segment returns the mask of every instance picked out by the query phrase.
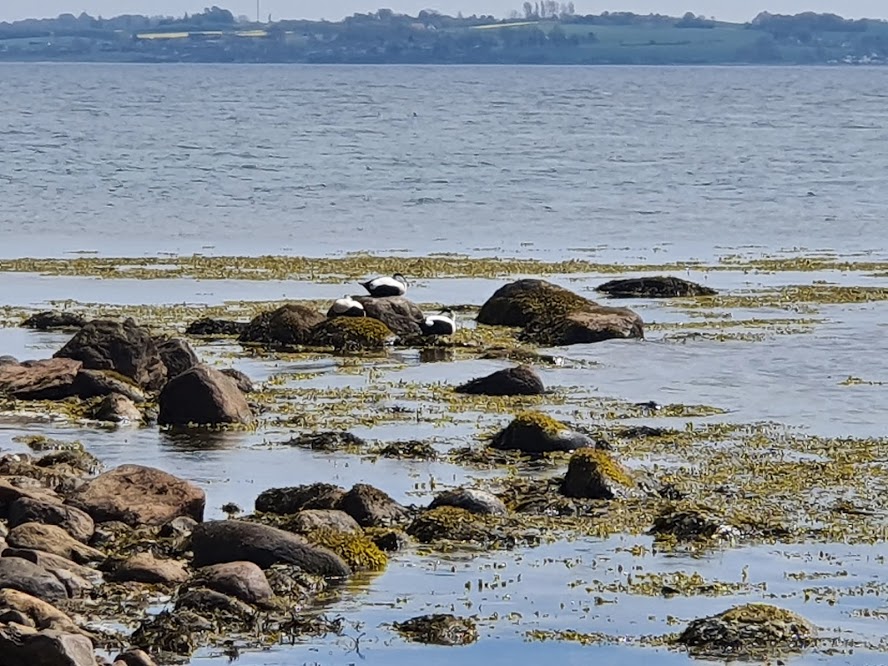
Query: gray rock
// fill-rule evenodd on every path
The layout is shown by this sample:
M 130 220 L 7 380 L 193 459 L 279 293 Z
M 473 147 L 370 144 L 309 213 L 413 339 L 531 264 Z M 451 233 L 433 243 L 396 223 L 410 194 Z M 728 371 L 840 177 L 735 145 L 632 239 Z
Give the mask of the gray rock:
M 104 560 L 105 556 L 99 551 L 76 540 L 64 530 L 58 526 L 29 522 L 17 526 L 11 530 L 7 538 L 7 542 L 10 547 L 44 551 L 82 564 L 87 562 Z
M 174 338 L 164 339 L 156 338 L 155 341 L 162 360 L 167 368 L 167 378 L 171 379 L 199 364 L 200 362 L 197 356 L 188 343 L 181 339 Z
M 19 625 L 0 626 L 0 652 L 3 656 L 3 666 L 96 666 L 96 661 L 91 641 L 83 634 L 63 633 L 51 630 L 38 630 Z
M 306 534 L 318 529 L 329 529 L 340 532 L 355 533 L 362 531 L 358 523 L 348 514 L 340 510 L 308 509 L 297 512 L 288 522 L 287 526 L 290 531 Z
M 15 557 L 0 557 L 0 589 L 10 589 L 17 590 L 46 601 L 54 602 L 66 599 L 70 596 L 66 588 L 59 578 L 42 567 L 27 560 Z
M 273 599 L 274 595 L 264 572 L 260 567 L 252 562 L 241 561 L 212 565 L 199 570 L 194 576 L 192 580 L 193 585 L 207 588 L 217 591 L 253 605 L 266 605 Z
M 460 487 L 452 490 L 447 490 L 439 493 L 429 505 L 429 510 L 442 506 L 451 506 L 463 509 L 477 514 L 496 515 L 507 515 L 506 505 L 497 497 L 491 493 L 485 491 Z
M 86 543 L 90 540 L 94 532 L 95 526 L 91 517 L 83 511 L 72 506 L 42 500 L 26 498 L 19 498 L 9 506 L 9 524 L 11 528 L 30 522 L 59 526 L 78 541 Z

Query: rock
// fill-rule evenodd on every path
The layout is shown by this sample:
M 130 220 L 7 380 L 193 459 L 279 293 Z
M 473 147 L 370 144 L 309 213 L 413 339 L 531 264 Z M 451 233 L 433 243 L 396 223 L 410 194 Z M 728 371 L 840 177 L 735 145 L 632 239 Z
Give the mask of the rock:
M 325 319 L 324 315 L 306 306 L 297 304 L 287 304 L 275 310 L 262 313 L 249 322 L 238 338 L 239 342 L 258 343 L 277 345 L 296 345 L 307 344 L 311 329 Z
M 20 613 L 29 618 L 32 624 L 38 629 L 48 629 L 66 632 L 77 633 L 81 631 L 70 617 L 47 602 L 21 591 L 12 589 L 0 589 L 0 609 L 13 610 Z
M 584 447 L 595 447 L 595 442 L 587 436 L 573 431 L 558 421 L 540 412 L 524 412 L 517 415 L 509 425 L 494 436 L 491 442 L 491 447 L 504 450 L 516 450 L 526 453 L 536 454 L 557 451 L 570 451 Z
M 539 395 L 545 393 L 544 385 L 536 372 L 530 366 L 522 365 L 517 367 L 500 370 L 486 376 L 474 379 L 457 387 L 455 391 L 459 393 L 498 396 L 531 395 Z
M 104 560 L 105 556 L 99 551 L 76 540 L 60 527 L 31 522 L 19 525 L 10 530 L 7 541 L 9 547 L 43 551 L 52 554 L 83 564 L 88 562 Z
M 163 653 L 168 652 L 173 654 L 190 656 L 208 633 L 214 629 L 214 623 L 202 616 L 189 610 L 164 610 L 157 614 L 146 618 L 130 637 L 130 641 L 134 645 Z
M 192 580 L 193 585 L 205 587 L 230 596 L 252 605 L 267 605 L 273 599 L 274 594 L 263 570 L 253 562 L 243 561 L 236 561 L 208 566 L 196 572 Z
M 6 394 L 17 399 L 28 400 L 58 400 L 74 395 L 74 383 L 82 364 L 76 360 L 58 358 L 38 361 L 27 361 L 21 364 L 8 364 L 0 365 L 0 394 Z
M 10 355 L 2 355 L 0 358 L 0 366 L 7 365 L 20 365 L 19 361 L 14 357 Z
M 491 493 L 485 491 L 460 487 L 452 490 L 447 490 L 439 493 L 429 505 L 429 510 L 443 506 L 448 506 L 460 508 L 476 514 L 499 515 L 507 515 L 506 505 L 497 497 Z
M 696 654 L 731 660 L 763 660 L 771 655 L 789 651 L 801 651 L 814 643 L 817 633 L 815 627 L 802 617 L 790 611 L 767 604 L 752 603 L 734 607 L 716 615 L 693 620 L 676 640 Z
M 140 649 L 136 648 L 131 648 L 119 654 L 115 659 L 115 662 L 122 662 L 124 666 L 156 666 L 155 662 L 147 653 Z
M 88 543 L 94 532 L 95 526 L 91 517 L 83 511 L 74 507 L 44 500 L 26 498 L 22 497 L 13 502 L 9 508 L 9 526 L 13 528 L 19 525 L 30 522 L 59 526 L 75 539 L 84 543 Z
M 42 551 L 16 548 L 9 548 L 3 553 L 3 557 L 14 557 L 29 561 L 42 567 L 54 575 L 58 576 L 60 571 L 68 571 L 79 577 L 91 582 L 100 582 L 102 577 L 100 572 L 87 566 L 82 565 L 63 557 Z
M 264 525 L 234 520 L 208 522 L 197 526 L 192 534 L 192 547 L 194 555 L 194 566 L 199 567 L 234 561 L 251 561 L 264 569 L 279 562 L 299 565 L 305 572 L 334 577 L 346 577 L 352 572 L 340 557 L 327 549 L 311 545 L 303 537 Z
M 189 589 L 180 593 L 176 601 L 175 607 L 177 611 L 188 610 L 209 615 L 221 614 L 235 618 L 252 616 L 255 612 L 250 606 L 235 598 L 217 591 L 199 587 Z
M 401 550 L 409 543 L 409 539 L 406 533 L 400 529 L 392 528 L 369 528 L 363 531 L 376 545 L 382 552 L 395 552 Z
M 488 544 L 491 540 L 490 531 L 483 521 L 484 516 L 472 513 L 464 509 L 450 506 L 441 506 L 421 513 L 414 519 L 406 529 L 407 533 L 421 543 L 430 543 L 441 540 L 477 544 Z
M 0 626 L 0 652 L 3 656 L 3 666 L 97 666 L 91 641 L 83 634 L 63 633 L 51 630 L 40 631 L 19 625 Z
M 188 343 L 182 339 L 172 338 L 165 339 L 155 338 L 157 349 L 164 364 L 167 368 L 167 376 L 168 380 L 173 378 L 199 364 L 200 362 L 197 356 Z
M 393 626 L 397 632 L 412 641 L 422 643 L 450 646 L 470 644 L 478 640 L 478 634 L 476 624 L 471 618 L 462 618 L 449 614 L 433 614 L 415 617 L 401 623 L 395 622 Z
M 254 419 L 249 406 L 234 380 L 218 371 L 203 365 L 194 367 L 170 380 L 164 387 L 160 394 L 158 423 L 162 425 L 185 425 L 248 424 Z
M 321 432 L 311 432 L 298 435 L 283 443 L 285 445 L 330 452 L 345 450 L 353 450 L 365 447 L 367 443 L 362 439 L 346 431 L 325 431 Z
M 119 521 L 106 521 L 97 524 L 95 532 L 90 544 L 91 546 L 109 551 L 117 550 L 122 541 L 130 542 L 136 539 L 135 534 L 136 530 L 131 526 Z
M 367 484 L 356 484 L 341 499 L 337 508 L 348 514 L 353 518 L 363 527 L 380 527 L 389 526 L 402 520 L 406 517 L 407 513 L 406 509 L 381 490 Z
M 37 489 L 21 487 L 13 482 L 14 478 L 0 476 L 0 518 L 8 518 L 9 507 L 17 500 L 21 498 L 26 498 L 50 502 L 56 502 L 61 504 L 61 499 L 56 496 L 52 491 L 43 488 Z
M 14 589 L 46 601 L 55 602 L 66 599 L 70 596 L 66 588 L 59 578 L 41 566 L 22 558 L 5 556 L 0 558 L 0 589 Z
M 189 324 L 185 331 L 186 335 L 199 336 L 238 336 L 247 328 L 248 323 L 222 319 L 202 318 Z
M 379 455 L 387 458 L 402 459 L 408 459 L 434 461 L 439 458 L 438 452 L 432 444 L 426 441 L 414 440 L 398 441 L 390 442 L 382 446 L 375 451 Z
M 366 317 L 372 318 L 384 323 L 389 330 L 398 335 L 410 335 L 423 333 L 418 322 L 423 321 L 425 317 L 421 309 L 414 303 L 403 296 L 392 296 L 375 298 L 371 296 L 358 296 L 354 298 L 364 307 Z
M 654 535 L 659 539 L 673 539 L 679 541 L 704 541 L 714 539 L 732 539 L 740 536 L 740 531 L 707 510 L 691 507 L 680 508 L 675 506 L 668 506 L 654 519 L 654 523 L 649 533 Z
M 118 565 L 108 577 L 109 580 L 116 582 L 133 582 L 149 584 L 181 584 L 188 580 L 189 576 L 183 564 L 174 560 L 155 558 L 153 554 L 147 552 L 134 555 Z
M 615 298 L 664 298 L 706 296 L 718 294 L 716 290 L 680 278 L 668 276 L 647 277 L 611 280 L 599 286 L 597 290 Z
M 297 512 L 287 524 L 288 530 L 304 534 L 321 529 L 327 529 L 347 533 L 361 533 L 361 528 L 352 516 L 340 510 L 307 509 Z
M 325 483 L 316 483 L 312 484 L 292 487 L 269 489 L 260 493 L 255 502 L 255 510 L 259 512 L 279 514 L 281 515 L 292 514 L 308 509 L 335 509 L 345 494 L 345 490 L 341 487 Z
M 142 419 L 141 413 L 132 400 L 123 395 L 117 393 L 113 393 L 104 397 L 101 401 L 92 411 L 90 417 L 96 420 L 117 423 L 139 423 Z
M 165 538 L 178 538 L 189 537 L 198 523 L 192 518 L 185 516 L 179 516 L 169 521 L 162 525 L 159 531 L 159 536 Z
M 85 399 L 116 394 L 123 395 L 135 403 L 144 403 L 146 398 L 143 391 L 128 378 L 110 371 L 94 370 L 80 368 L 74 383 L 74 392 L 77 396 Z
M 567 497 L 606 500 L 627 498 L 636 495 L 636 484 L 629 471 L 610 457 L 608 453 L 592 448 L 580 448 L 571 457 L 566 475 L 561 485 L 560 492 Z
M 626 308 L 617 308 L 597 305 L 594 309 L 577 312 L 552 318 L 543 323 L 526 328 L 520 337 L 524 340 L 546 346 L 562 346 L 600 342 L 612 339 L 643 338 L 643 320 L 634 312 Z
M 391 330 L 383 323 L 370 317 L 338 317 L 330 319 L 326 319 L 312 329 L 309 336 L 308 344 L 319 347 L 331 347 L 336 351 L 351 352 L 381 350 L 388 344 L 394 341 L 395 337 Z
M 188 516 L 198 521 L 202 521 L 205 505 L 205 493 L 193 484 L 157 469 L 136 465 L 124 465 L 102 474 L 89 482 L 70 497 L 69 503 L 87 512 L 96 522 L 121 521 L 132 526 L 159 526 L 178 516 Z
M 234 380 L 240 391 L 244 393 L 252 393 L 255 389 L 251 379 L 244 373 L 238 370 L 230 368 L 220 370 L 220 372 Z
M 71 312 L 55 311 L 43 311 L 32 315 L 22 322 L 22 327 L 40 330 L 63 329 L 78 329 L 85 325 L 86 321 L 82 316 Z
M 66 450 L 59 450 L 44 455 L 33 462 L 36 467 L 52 470 L 68 470 L 80 474 L 94 474 L 102 468 L 101 462 L 94 456 L 81 448 L 73 448 Z

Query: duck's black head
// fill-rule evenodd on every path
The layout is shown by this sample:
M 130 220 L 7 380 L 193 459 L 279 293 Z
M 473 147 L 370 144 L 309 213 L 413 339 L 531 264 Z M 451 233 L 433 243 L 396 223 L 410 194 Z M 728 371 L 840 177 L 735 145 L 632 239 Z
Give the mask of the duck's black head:
M 405 277 L 400 273 L 396 273 L 393 275 L 393 279 L 404 284 L 405 286 L 409 285 Z

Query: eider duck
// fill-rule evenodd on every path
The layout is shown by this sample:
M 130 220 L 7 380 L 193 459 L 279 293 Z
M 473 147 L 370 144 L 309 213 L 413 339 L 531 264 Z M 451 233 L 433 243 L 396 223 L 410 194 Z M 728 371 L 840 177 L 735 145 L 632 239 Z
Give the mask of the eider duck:
M 456 329 L 456 322 L 452 311 L 448 309 L 444 309 L 438 315 L 434 315 L 427 317 L 419 323 L 420 329 L 424 335 L 450 335 L 454 333 Z
M 374 297 L 399 296 L 404 295 L 408 287 L 408 283 L 402 274 L 397 273 L 390 277 L 379 277 L 360 284 Z
M 362 304 L 358 301 L 347 295 L 342 298 L 335 300 L 328 312 L 328 317 L 344 316 L 353 317 L 361 317 L 366 316 L 365 310 Z

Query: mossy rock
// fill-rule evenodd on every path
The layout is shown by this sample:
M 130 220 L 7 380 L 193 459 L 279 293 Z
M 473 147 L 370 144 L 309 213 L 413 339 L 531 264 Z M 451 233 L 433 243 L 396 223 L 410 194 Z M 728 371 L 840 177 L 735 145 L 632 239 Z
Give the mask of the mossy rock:
M 309 533 L 305 536 L 311 543 L 328 548 L 338 555 L 355 571 L 383 571 L 387 565 L 388 558 L 372 539 L 362 533 L 346 532 L 325 528 L 320 528 Z
M 417 440 L 407 440 L 387 443 L 376 450 L 377 454 L 383 457 L 398 459 L 407 459 L 433 461 L 438 459 L 438 451 L 428 442 Z
M 369 317 L 338 317 L 323 321 L 312 329 L 309 338 L 309 344 L 319 347 L 331 347 L 336 351 L 368 351 L 381 350 L 395 338 L 393 333 L 384 323 Z
M 565 314 L 553 314 L 542 317 L 527 326 L 519 336 L 520 340 L 546 346 L 564 346 L 595 343 L 613 339 L 644 338 L 643 321 L 638 314 L 627 308 L 596 305 Z
M 239 335 L 238 340 L 242 342 L 285 346 L 307 344 L 312 328 L 326 319 L 323 314 L 309 307 L 298 304 L 288 304 L 271 311 L 261 313 L 251 320 Z
M 323 431 L 321 432 L 310 432 L 301 434 L 283 443 L 284 445 L 293 446 L 314 450 L 330 452 L 343 451 L 357 451 L 366 447 L 366 441 L 346 431 Z
M 336 485 L 324 483 L 315 483 L 301 486 L 266 489 L 255 499 L 255 510 L 261 513 L 276 514 L 280 515 L 293 514 L 305 509 L 336 509 L 346 490 Z
M 645 277 L 612 280 L 600 285 L 597 290 L 614 298 L 664 298 L 709 296 L 718 294 L 716 290 L 696 283 L 672 276 L 649 276 Z
M 406 533 L 422 543 L 435 544 L 446 549 L 458 544 L 462 547 L 481 548 L 486 550 L 495 549 L 509 549 L 521 545 L 539 543 L 539 535 L 533 529 L 528 529 L 519 522 L 508 517 L 476 514 L 462 508 L 450 506 L 441 506 L 421 512 L 406 529 Z
M 564 288 L 546 281 L 537 279 L 522 279 L 501 287 L 485 302 L 477 316 L 477 321 L 482 324 L 519 327 L 524 327 L 541 319 L 559 315 L 565 315 L 598 304 L 593 301 Z
M 568 497 L 607 500 L 636 496 L 636 483 L 630 472 L 610 456 L 607 452 L 591 448 L 583 448 L 575 452 L 571 457 L 567 472 L 560 488 L 561 493 Z
M 654 520 L 654 524 L 650 531 L 658 540 L 691 541 L 704 541 L 716 539 L 729 539 L 737 537 L 740 533 L 738 529 L 728 524 L 724 520 L 705 510 L 697 507 L 672 505 L 665 508 Z
M 509 425 L 494 436 L 490 444 L 494 449 L 517 450 L 525 453 L 538 454 L 556 451 L 571 451 L 579 448 L 595 446 L 595 442 L 586 435 L 573 431 L 564 424 L 541 412 L 535 411 L 525 411 L 517 415 Z
M 415 617 L 401 623 L 394 623 L 393 628 L 404 637 L 415 642 L 448 646 L 465 645 L 475 642 L 478 638 L 478 632 L 475 622 L 470 618 L 457 617 L 451 614 L 433 614 Z
M 724 659 L 762 659 L 803 650 L 815 643 L 817 632 L 814 626 L 796 613 L 769 604 L 751 603 L 731 608 L 719 614 L 692 621 L 677 639 L 678 643 L 689 648 L 692 653 Z

